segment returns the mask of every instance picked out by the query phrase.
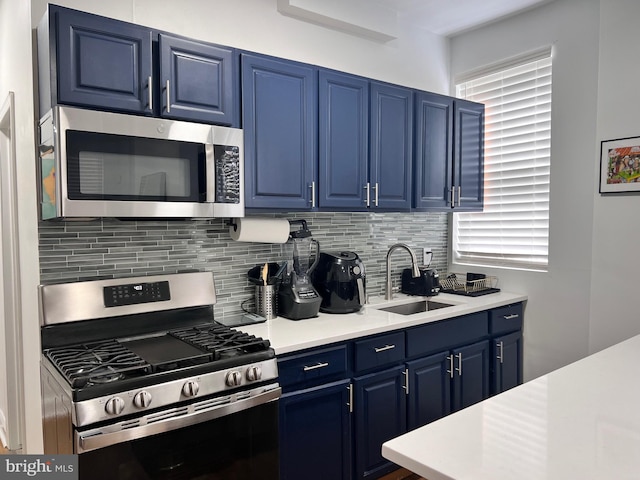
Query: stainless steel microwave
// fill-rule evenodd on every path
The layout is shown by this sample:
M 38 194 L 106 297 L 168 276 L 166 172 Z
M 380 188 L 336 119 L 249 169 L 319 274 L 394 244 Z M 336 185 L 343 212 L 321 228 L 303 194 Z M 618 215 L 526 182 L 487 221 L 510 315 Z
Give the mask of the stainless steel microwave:
M 147 117 L 88 110 L 57 105 L 40 120 L 39 175 L 41 179 L 40 198 L 42 219 L 111 217 L 120 218 L 183 218 L 244 217 L 243 154 L 243 133 L 240 129 Z

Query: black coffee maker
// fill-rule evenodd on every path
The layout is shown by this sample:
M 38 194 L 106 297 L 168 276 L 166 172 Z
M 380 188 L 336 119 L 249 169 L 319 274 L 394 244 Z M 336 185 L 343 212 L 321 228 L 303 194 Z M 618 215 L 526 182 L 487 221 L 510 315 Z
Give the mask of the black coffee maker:
M 278 291 L 278 315 L 289 319 L 296 320 L 311 318 L 317 316 L 322 299 L 311 283 L 310 275 L 318 264 L 319 256 L 319 243 L 312 237 L 305 220 L 290 221 L 291 225 L 300 223 L 300 229 L 290 233 L 289 239 L 285 246 L 288 251 L 287 269 L 281 285 Z
M 312 274 L 312 281 L 314 286 L 323 298 L 319 311 L 336 314 L 351 313 L 359 311 L 366 301 L 365 286 L 365 266 L 356 253 L 352 252 L 341 251 L 336 253 L 321 252 L 318 264 Z

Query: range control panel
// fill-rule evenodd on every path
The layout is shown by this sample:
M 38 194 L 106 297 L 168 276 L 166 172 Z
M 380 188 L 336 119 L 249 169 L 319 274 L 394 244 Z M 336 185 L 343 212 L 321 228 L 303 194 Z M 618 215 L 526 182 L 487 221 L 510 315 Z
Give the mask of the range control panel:
M 104 303 L 105 307 L 111 307 L 163 301 L 171 300 L 170 290 L 168 281 L 161 281 L 159 282 L 129 284 L 103 287 Z

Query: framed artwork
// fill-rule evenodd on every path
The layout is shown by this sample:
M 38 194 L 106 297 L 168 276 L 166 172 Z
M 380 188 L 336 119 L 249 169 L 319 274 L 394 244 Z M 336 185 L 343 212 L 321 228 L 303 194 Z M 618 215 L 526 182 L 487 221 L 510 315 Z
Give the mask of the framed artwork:
M 610 193 L 617 193 L 640 192 L 640 136 L 620 139 L 601 141 L 600 174 L 600 186 L 599 190 L 601 194 Z

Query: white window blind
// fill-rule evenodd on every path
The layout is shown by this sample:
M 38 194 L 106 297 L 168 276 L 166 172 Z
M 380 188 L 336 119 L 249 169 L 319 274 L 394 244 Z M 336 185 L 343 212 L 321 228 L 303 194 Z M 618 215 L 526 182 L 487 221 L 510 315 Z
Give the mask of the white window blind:
M 548 262 L 550 145 L 552 74 L 551 55 L 548 51 L 544 57 L 515 66 L 512 62 L 507 66 L 457 84 L 457 96 L 485 104 L 485 146 L 484 211 L 476 213 L 454 213 L 453 218 L 452 247 L 454 263 L 545 270 Z

